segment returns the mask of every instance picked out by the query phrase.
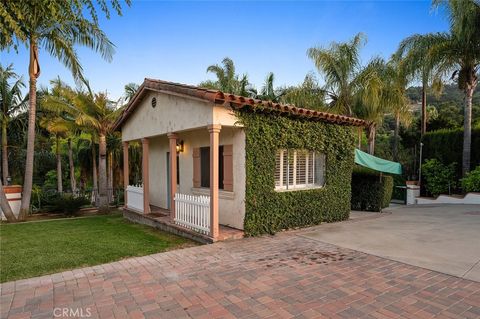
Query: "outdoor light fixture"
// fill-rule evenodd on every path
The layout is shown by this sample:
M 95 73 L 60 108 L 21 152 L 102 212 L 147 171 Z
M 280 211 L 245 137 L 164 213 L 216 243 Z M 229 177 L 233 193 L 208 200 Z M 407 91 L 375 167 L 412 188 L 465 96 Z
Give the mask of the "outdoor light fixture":
M 182 153 L 184 150 L 184 141 L 182 140 L 176 144 L 176 149 L 177 153 Z

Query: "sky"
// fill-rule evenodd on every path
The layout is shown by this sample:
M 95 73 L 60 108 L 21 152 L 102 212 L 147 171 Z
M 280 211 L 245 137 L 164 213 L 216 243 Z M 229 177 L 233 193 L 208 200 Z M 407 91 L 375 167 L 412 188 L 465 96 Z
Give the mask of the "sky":
M 206 1 L 133 1 L 131 7 L 125 7 L 122 17 L 112 15 L 110 20 L 102 18 L 99 24 L 117 48 L 112 62 L 104 61 L 99 54 L 82 47 L 77 48 L 85 75 L 94 91 L 106 91 L 112 99 L 116 99 L 123 95 L 125 84 L 132 82 L 141 84 L 146 77 L 195 85 L 206 79 L 214 79 L 213 74 L 207 74 L 206 69 L 209 65 L 219 63 L 227 56 L 233 59 L 238 74 L 246 73 L 254 86 L 260 89 L 268 72 L 275 72 L 275 86 L 294 85 L 301 83 L 307 73 L 312 71 L 318 74 L 313 63 L 306 55 L 307 49 L 314 46 L 327 46 L 333 41 L 340 42 L 349 40 L 360 31 L 366 35 L 368 41 L 361 51 L 362 62 L 366 64 L 371 57 L 378 56 L 388 58 L 397 48 L 401 40 L 415 33 L 424 33 L 448 30 L 448 23 L 442 14 L 432 9 L 430 1 L 298 1 L 294 2 L 280 1 Z M 41 75 L 38 81 L 39 85 L 47 86 L 50 80 L 59 76 L 66 82 L 74 86 L 74 81 L 68 70 L 46 52 L 40 50 Z M 28 49 L 21 47 L 18 53 L 12 50 L 0 52 L 0 63 L 4 66 L 13 63 L 16 72 L 28 80 Z

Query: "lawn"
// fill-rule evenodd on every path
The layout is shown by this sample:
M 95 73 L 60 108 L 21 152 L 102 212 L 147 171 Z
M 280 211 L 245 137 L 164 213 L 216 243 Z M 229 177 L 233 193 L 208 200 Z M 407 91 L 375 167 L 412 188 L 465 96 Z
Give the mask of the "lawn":
M 70 219 L 33 222 L 14 224 L 0 224 L 0 282 L 8 281 L 58 272 L 79 267 L 96 265 L 134 256 L 141 256 L 187 246 L 195 245 L 192 241 L 145 226 L 131 223 L 125 220 L 119 212 L 107 215 Z

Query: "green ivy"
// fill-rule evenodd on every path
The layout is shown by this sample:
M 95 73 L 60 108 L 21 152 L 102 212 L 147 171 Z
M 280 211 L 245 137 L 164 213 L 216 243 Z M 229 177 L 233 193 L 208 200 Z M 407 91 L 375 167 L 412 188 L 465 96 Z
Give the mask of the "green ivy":
M 280 230 L 348 219 L 350 210 L 351 183 L 351 176 L 354 163 L 354 141 L 355 137 L 352 127 L 286 117 L 273 114 L 256 113 L 246 110 L 238 111 L 238 116 L 245 127 L 246 141 L 246 209 L 244 224 L 244 230 L 247 235 L 252 236 L 267 233 L 272 234 Z M 279 149 L 304 149 L 326 153 L 326 183 L 324 187 L 316 189 L 279 192 L 274 190 L 275 153 Z

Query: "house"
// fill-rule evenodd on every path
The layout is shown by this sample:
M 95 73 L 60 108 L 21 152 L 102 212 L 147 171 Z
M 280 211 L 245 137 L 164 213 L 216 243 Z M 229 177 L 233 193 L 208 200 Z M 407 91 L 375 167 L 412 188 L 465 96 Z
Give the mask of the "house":
M 193 86 L 146 78 L 115 124 L 116 130 L 121 130 L 124 152 L 125 210 L 141 215 L 149 215 L 154 210 L 166 214 L 169 223 L 201 233 L 215 241 L 219 238 L 220 225 L 244 231 L 248 235 L 274 232 L 284 228 L 295 227 L 348 218 L 350 207 L 350 181 L 353 164 L 355 132 L 354 127 L 363 127 L 365 121 L 354 118 L 253 99 Z M 128 144 L 133 142 L 142 143 L 142 184 L 137 186 L 130 185 Z

